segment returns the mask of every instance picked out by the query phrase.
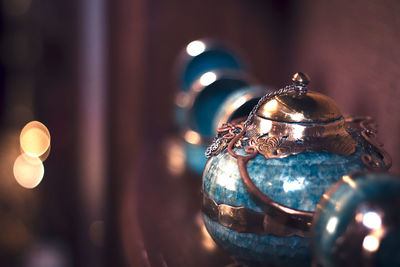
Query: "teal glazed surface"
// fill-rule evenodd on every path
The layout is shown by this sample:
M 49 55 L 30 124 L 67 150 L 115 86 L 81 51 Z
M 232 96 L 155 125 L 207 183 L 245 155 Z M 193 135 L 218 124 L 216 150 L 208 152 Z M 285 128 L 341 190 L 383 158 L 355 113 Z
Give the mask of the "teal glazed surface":
M 207 160 L 204 156 L 207 147 L 202 145 L 194 145 L 186 142 L 184 143 L 184 147 L 186 158 L 186 166 L 192 171 L 200 176 L 203 173 L 204 167 L 206 164 Z
M 277 264 L 280 266 L 310 266 L 311 258 L 309 250 L 309 239 L 295 236 L 291 237 L 260 236 L 255 234 L 243 233 L 237 232 L 214 221 L 213 221 L 203 214 L 203 220 L 208 231 L 218 245 L 226 250 L 233 255 L 237 260 L 242 261 L 261 262 Z
M 393 204 L 389 200 L 399 196 L 400 192 L 400 179 L 389 174 L 381 173 L 376 174 L 372 173 L 361 175 L 354 180 L 355 185 L 351 186 L 347 183 L 341 184 L 331 195 L 320 211 L 314 219 L 313 228 L 313 250 L 320 263 L 327 267 L 336 266 L 335 248 L 339 245 L 338 241 L 343 239 L 345 233 L 354 222 L 357 208 L 364 203 L 386 200 L 379 205 Z M 396 228 L 392 228 L 385 238 L 381 241 L 381 245 L 377 254 L 377 263 L 370 266 L 400 266 L 400 257 L 399 253 L 400 233 L 399 224 Z M 386 207 L 387 211 L 398 213 L 398 207 Z M 357 257 L 357 254 L 353 254 L 352 257 Z
M 181 79 L 181 89 L 184 91 L 188 91 L 195 80 L 196 80 L 203 74 L 209 71 L 221 69 L 243 70 L 243 66 L 235 56 L 228 52 L 221 49 L 211 49 L 213 50 L 208 50 L 194 57 L 191 57 L 190 61 L 184 67 Z
M 275 201 L 291 208 L 306 211 L 314 211 L 316 206 L 322 195 L 328 188 L 346 174 L 362 170 L 365 168 L 360 156 L 365 151 L 358 146 L 356 152 L 349 156 L 344 156 L 327 153 L 306 152 L 299 154 L 277 159 L 266 159 L 263 155 L 259 154 L 247 164 L 247 168 L 251 179 L 261 191 Z M 260 236 L 249 233 L 239 233 L 210 220 L 204 215 L 206 226 L 214 240 L 229 252 L 242 258 L 250 260 L 254 260 L 277 265 L 301 266 L 310 264 L 310 258 L 309 239 L 296 236 L 292 237 Z M 261 213 L 260 208 L 247 192 L 240 175 L 236 161 L 226 150 L 209 159 L 203 174 L 203 192 L 217 203 L 245 207 Z M 235 153 L 244 153 L 241 149 Z

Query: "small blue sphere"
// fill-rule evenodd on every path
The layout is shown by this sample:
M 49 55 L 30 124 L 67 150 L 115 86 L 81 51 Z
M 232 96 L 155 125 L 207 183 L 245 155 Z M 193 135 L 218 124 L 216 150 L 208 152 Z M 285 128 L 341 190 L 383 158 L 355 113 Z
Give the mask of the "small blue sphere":
M 243 64 L 231 50 L 215 40 L 206 40 L 197 40 L 190 42 L 182 53 L 179 63 L 179 70 L 178 77 L 180 90 L 187 92 L 189 91 L 193 83 L 204 74 L 210 71 L 226 69 L 240 71 L 244 69 Z
M 400 178 L 386 173 L 361 173 L 353 176 L 346 176 L 331 188 L 321 201 L 320 205 L 313 222 L 313 250 L 316 260 L 325 267 L 344 266 L 400 266 L 400 216 L 398 212 L 400 205 Z

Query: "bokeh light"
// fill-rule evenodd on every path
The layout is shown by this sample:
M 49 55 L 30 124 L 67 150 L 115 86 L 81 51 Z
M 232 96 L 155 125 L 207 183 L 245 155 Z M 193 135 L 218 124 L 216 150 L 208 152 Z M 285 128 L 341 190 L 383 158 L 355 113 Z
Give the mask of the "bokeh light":
M 190 56 L 194 56 L 193 57 L 198 55 L 205 51 L 206 47 L 205 43 L 201 41 L 197 40 L 195 41 L 193 41 L 187 45 L 186 50 L 186 51 Z
M 200 78 L 200 84 L 204 86 L 207 86 L 211 84 L 216 81 L 217 77 L 217 75 L 213 72 L 206 72 L 208 73 L 204 73 Z
M 43 177 L 44 173 L 44 167 L 42 162 L 39 158 L 31 156 L 27 154 L 22 154 L 15 160 L 13 170 L 14 176 L 16 180 L 22 187 L 30 189 L 35 188 L 41 181 Z
M 186 157 L 185 152 L 183 146 L 184 145 L 177 140 L 175 140 L 171 139 L 166 142 L 166 153 L 167 159 L 166 157 L 167 168 L 170 173 L 171 174 L 176 177 L 180 176 L 184 171 L 185 169 L 185 161 Z
M 378 250 L 380 243 L 379 239 L 373 235 L 368 235 L 364 238 L 363 243 L 363 247 L 366 251 L 370 252 L 374 252 Z
M 20 143 L 21 147 L 24 152 L 32 157 L 39 157 L 47 152 L 50 146 L 50 134 L 46 126 L 40 122 L 36 121 L 32 121 L 27 124 L 23 129 L 20 136 Z

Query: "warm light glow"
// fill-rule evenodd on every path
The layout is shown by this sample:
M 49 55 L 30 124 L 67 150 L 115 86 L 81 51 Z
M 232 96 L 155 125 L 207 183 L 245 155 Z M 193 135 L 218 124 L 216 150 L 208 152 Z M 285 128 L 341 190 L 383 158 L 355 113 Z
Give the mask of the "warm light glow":
M 301 139 L 304 135 L 304 133 L 305 127 L 301 125 L 293 125 L 292 128 L 292 135 L 294 139 Z
M 271 100 L 265 104 L 265 112 L 263 113 L 268 112 L 270 114 L 275 112 L 278 106 L 278 104 L 277 100 L 273 99 L 274 100 Z
M 378 238 L 373 235 L 369 235 L 365 237 L 363 241 L 363 248 L 369 252 L 374 252 L 379 248 L 380 242 Z
M 371 229 L 378 229 L 381 225 L 381 219 L 379 215 L 375 212 L 368 212 L 364 214 L 363 217 L 362 221 L 364 226 Z
M 294 114 L 290 115 L 291 119 L 297 122 L 298 122 L 302 121 L 304 117 L 303 114 L 299 113 Z
M 190 95 L 184 92 L 181 92 L 177 94 L 175 102 L 177 106 L 183 108 L 187 107 L 190 101 Z
M 198 55 L 205 51 L 206 47 L 206 46 L 203 41 L 195 40 L 197 41 L 193 41 L 187 45 L 186 50 L 187 54 L 188 54 L 193 57 Z
M 352 177 L 346 175 L 342 177 L 342 180 L 346 183 L 351 187 L 354 189 L 358 188 L 357 187 L 357 186 L 354 180 L 350 178 Z
M 240 97 L 233 102 L 232 105 L 234 109 L 235 110 L 236 110 L 242 106 L 242 105 L 246 103 L 247 99 L 247 97 L 245 96 L 241 96 L 243 97 Z
M 331 217 L 328 221 L 327 226 L 326 224 L 326 229 L 328 232 L 328 233 L 332 234 L 336 229 L 336 227 L 338 222 L 338 218 L 336 217 Z
M 186 156 L 182 144 L 178 143 L 178 141 L 172 140 L 171 140 L 167 143 L 166 147 L 167 157 L 167 167 L 170 173 L 175 176 L 178 176 L 183 173 L 183 172 L 185 168 L 185 162 Z
M 260 125 L 259 123 L 260 131 L 260 132 L 264 134 L 269 133 L 272 128 L 272 121 L 268 120 L 260 120 Z
M 42 162 L 39 158 L 30 156 L 26 154 L 21 154 L 14 162 L 13 172 L 16 180 L 22 187 L 30 189 L 35 188 L 41 181 L 43 177 L 44 173 L 44 167 Z
M 204 86 L 208 86 L 209 85 L 215 81 L 216 81 L 217 77 L 217 75 L 213 72 L 206 72 L 208 73 L 204 73 L 200 78 L 200 84 Z
M 200 212 L 196 217 L 196 224 L 200 227 L 201 233 L 201 243 L 204 248 L 209 251 L 212 251 L 216 249 L 217 247 L 216 243 L 214 241 L 208 232 L 201 217 L 201 216 Z
M 33 157 L 39 157 L 47 152 L 50 146 L 50 134 L 46 126 L 41 123 L 37 121 L 33 121 L 29 123 L 22 129 L 20 137 L 20 144 L 23 151 L 27 154 Z
M 185 133 L 184 137 L 187 142 L 191 144 L 196 144 L 194 145 L 200 144 L 201 140 L 201 136 L 197 133 L 191 130 L 189 130 Z
M 100 220 L 97 220 L 92 223 L 89 228 L 89 236 L 92 243 L 97 246 L 103 246 L 104 244 L 104 221 Z

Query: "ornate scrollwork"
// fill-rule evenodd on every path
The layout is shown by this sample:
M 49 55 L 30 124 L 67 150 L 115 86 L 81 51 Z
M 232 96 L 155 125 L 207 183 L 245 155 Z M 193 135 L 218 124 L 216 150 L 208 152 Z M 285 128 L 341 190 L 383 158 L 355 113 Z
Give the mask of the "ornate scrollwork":
M 352 130 L 353 134 L 359 138 L 362 144 L 368 152 L 361 155 L 361 158 L 366 167 L 370 170 L 375 171 L 382 171 L 387 170 L 392 166 L 392 161 L 390 156 L 383 148 L 383 144 L 377 140 L 377 129 L 375 121 L 369 116 L 364 117 L 360 117 L 346 116 L 345 119 L 347 126 Z
M 229 142 L 240 132 L 239 126 L 231 123 L 225 123 L 220 127 L 219 127 L 217 131 L 217 135 L 214 139 L 212 143 L 207 149 L 205 154 L 207 158 L 209 158 L 218 154 L 222 151 L 227 147 Z M 239 142 L 238 146 L 241 146 L 241 143 Z

